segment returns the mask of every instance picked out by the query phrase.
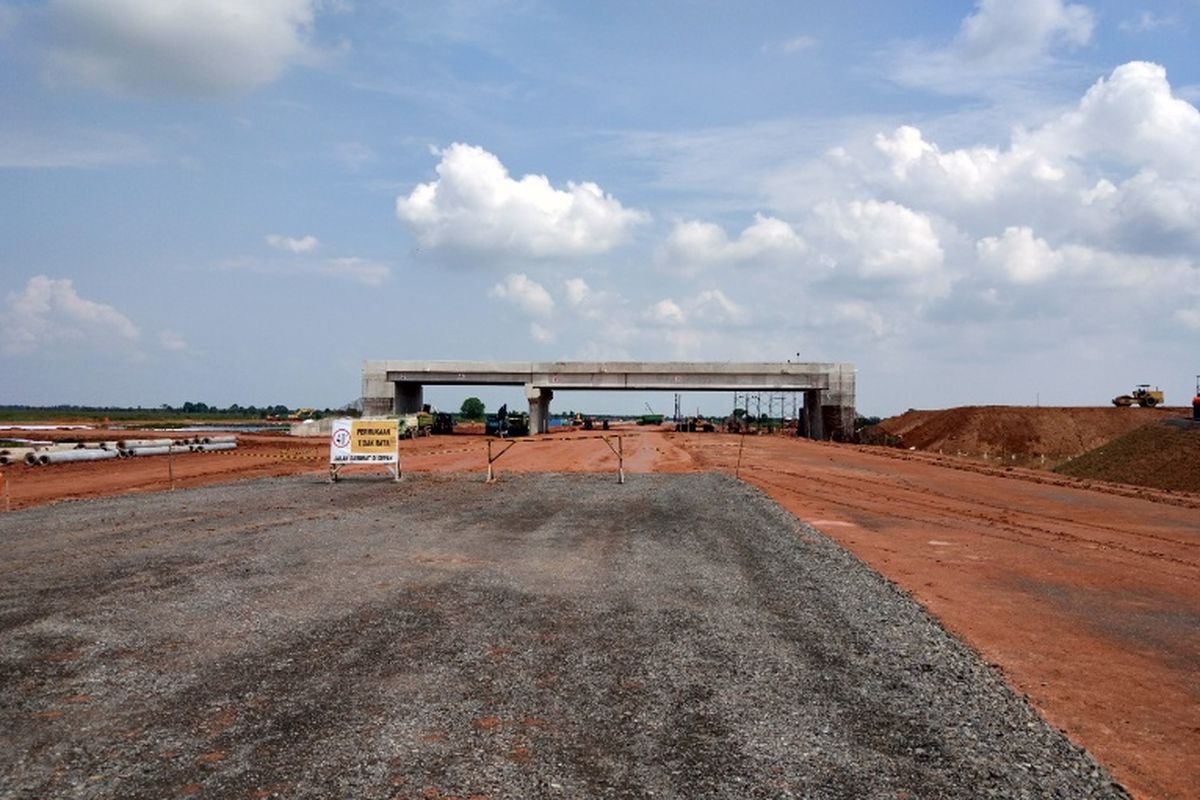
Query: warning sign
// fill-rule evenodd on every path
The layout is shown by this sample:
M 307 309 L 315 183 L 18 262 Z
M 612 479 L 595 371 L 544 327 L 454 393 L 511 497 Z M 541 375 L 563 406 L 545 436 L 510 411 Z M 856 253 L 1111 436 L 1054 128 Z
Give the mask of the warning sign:
M 330 453 L 330 463 L 335 465 L 360 463 L 379 464 L 398 464 L 398 443 L 399 433 L 397 420 L 365 420 L 337 419 L 333 423 Z

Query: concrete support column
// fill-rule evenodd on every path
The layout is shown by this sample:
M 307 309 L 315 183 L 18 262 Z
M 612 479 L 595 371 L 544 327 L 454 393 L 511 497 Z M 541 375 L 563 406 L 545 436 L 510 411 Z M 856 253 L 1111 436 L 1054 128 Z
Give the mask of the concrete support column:
M 808 438 L 816 440 L 824 440 L 824 430 L 821 403 L 821 390 L 804 390 L 804 416 Z
M 423 406 L 423 387 L 420 383 L 398 382 L 395 385 L 395 414 L 408 414 L 420 412 Z
M 364 416 L 371 417 L 385 416 L 394 412 L 395 388 L 393 383 L 388 380 L 386 372 L 369 369 L 364 365 L 362 384 L 362 400 Z
M 552 390 L 526 385 L 525 389 L 527 398 L 529 402 L 530 434 L 540 434 L 547 433 L 549 429 L 550 401 L 553 396 Z

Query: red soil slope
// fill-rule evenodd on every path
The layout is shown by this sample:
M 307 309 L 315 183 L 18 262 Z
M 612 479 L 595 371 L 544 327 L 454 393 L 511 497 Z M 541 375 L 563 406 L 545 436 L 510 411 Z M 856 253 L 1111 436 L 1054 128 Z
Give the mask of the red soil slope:
M 1190 425 L 1180 420 L 1180 424 L 1145 425 L 1059 466 L 1055 471 L 1073 477 L 1117 482 L 1166 490 L 1200 493 L 1200 424 Z
M 921 450 L 1002 460 L 1008 463 L 1051 467 L 1069 458 L 1081 455 L 1146 424 L 1187 415 L 1185 410 L 1172 408 L 1147 409 L 1143 408 L 969 406 L 940 410 L 912 410 L 879 423 L 876 429 L 897 438 L 901 446 Z

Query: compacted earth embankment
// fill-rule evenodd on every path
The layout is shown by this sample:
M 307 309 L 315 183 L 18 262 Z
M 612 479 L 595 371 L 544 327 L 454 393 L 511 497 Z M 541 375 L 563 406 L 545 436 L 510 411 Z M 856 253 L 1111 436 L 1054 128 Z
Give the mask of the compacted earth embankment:
M 624 486 L 605 475 L 522 475 L 487 486 L 476 479 L 421 477 L 398 484 L 363 476 L 333 486 L 302 476 L 56 505 L 0 515 L 0 796 L 8 797 L 796 797 L 1124 797 L 1096 762 L 1048 726 L 987 667 L 884 579 L 750 487 L 712 473 L 632 476 Z

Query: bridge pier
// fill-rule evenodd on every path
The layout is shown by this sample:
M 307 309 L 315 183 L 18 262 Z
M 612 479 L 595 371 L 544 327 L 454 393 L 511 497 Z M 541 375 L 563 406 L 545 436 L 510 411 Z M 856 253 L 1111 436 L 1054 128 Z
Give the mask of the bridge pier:
M 553 391 L 549 389 L 536 387 L 526 384 L 525 391 L 529 404 L 530 434 L 542 434 L 549 432 L 550 401 L 553 396 Z
M 423 405 L 423 387 L 421 383 L 407 382 L 395 382 L 395 400 L 394 405 L 395 413 L 400 415 L 416 413 L 422 411 Z
M 821 402 L 822 391 L 817 389 L 803 391 L 804 403 L 803 409 L 805 428 L 807 438 L 818 440 L 824 439 L 824 429 Z

